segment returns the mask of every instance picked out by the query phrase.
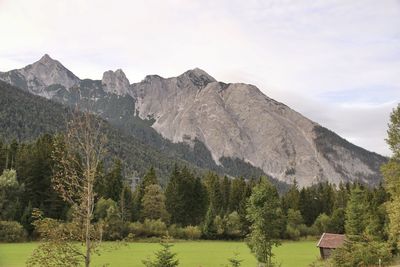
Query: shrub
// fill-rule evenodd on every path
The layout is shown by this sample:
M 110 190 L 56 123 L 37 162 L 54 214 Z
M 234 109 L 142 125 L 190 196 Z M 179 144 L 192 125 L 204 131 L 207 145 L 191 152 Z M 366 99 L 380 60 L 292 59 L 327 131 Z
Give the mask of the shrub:
M 154 220 L 144 219 L 146 220 L 142 223 L 138 222 L 132 223 L 129 226 L 129 233 L 133 234 L 137 237 L 162 237 L 166 235 L 167 233 L 167 229 L 166 224 L 159 219 L 158 220 Z
M 195 240 L 200 239 L 202 233 L 201 232 L 200 228 L 197 226 L 188 226 L 184 228 L 183 229 L 184 237 L 191 240 Z
M 183 228 L 179 227 L 175 224 L 173 224 L 168 227 L 168 235 L 174 238 L 175 239 L 183 239 L 185 238 L 185 234 L 184 233 Z
M 0 241 L 3 242 L 21 242 L 26 240 L 27 235 L 26 231 L 21 224 L 15 221 L 0 221 Z
M 103 235 L 103 239 L 109 241 L 121 240 L 127 237 L 129 233 L 129 229 L 128 224 L 119 219 L 117 220 L 106 221 L 104 222 Z
M 226 231 L 225 229 L 226 234 L 229 238 L 233 238 L 233 239 L 242 237 L 243 236 L 242 229 L 243 226 L 239 215 L 236 211 L 231 213 L 227 216 L 226 223 Z
M 285 231 L 286 237 L 287 238 L 293 240 L 298 240 L 300 236 L 300 230 L 297 228 L 290 225 L 287 225 L 286 228 L 286 233 Z
M 318 231 L 315 226 L 308 227 L 307 225 L 303 224 L 302 224 L 298 226 L 298 230 L 300 231 L 300 235 L 301 237 L 312 236 L 317 236 L 319 235 Z

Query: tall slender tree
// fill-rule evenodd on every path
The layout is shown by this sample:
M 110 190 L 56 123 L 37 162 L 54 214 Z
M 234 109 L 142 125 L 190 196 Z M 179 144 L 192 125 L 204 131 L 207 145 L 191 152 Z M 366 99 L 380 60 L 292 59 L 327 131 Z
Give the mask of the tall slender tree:
M 85 246 L 84 253 L 80 250 L 73 250 L 74 253 L 84 261 L 86 267 L 90 266 L 92 255 L 100 243 L 101 237 L 101 232 L 97 226 L 93 223 L 93 216 L 95 205 L 95 193 L 94 188 L 96 181 L 98 167 L 104 156 L 106 140 L 105 136 L 102 132 L 103 128 L 102 121 L 97 119 L 91 114 L 87 112 L 75 112 L 68 124 L 65 136 L 59 136 L 55 141 L 55 147 L 53 153 L 53 159 L 55 163 L 54 173 L 52 178 L 52 182 L 55 189 L 62 197 L 66 201 L 70 203 L 74 210 L 73 214 L 74 222 L 81 225 L 78 232 L 75 232 L 74 239 L 81 241 Z M 49 248 L 49 243 L 53 242 L 58 242 L 61 240 L 46 240 L 43 246 L 39 246 L 38 250 L 45 250 Z M 65 248 L 72 247 L 68 242 L 64 242 Z
M 393 154 L 389 162 L 382 166 L 382 171 L 385 181 L 385 185 L 386 189 L 389 194 L 389 199 L 387 203 L 387 210 L 389 218 L 389 235 L 392 241 L 396 243 L 400 246 L 400 104 L 392 111 L 390 118 L 390 122 L 388 126 L 388 136 L 386 140 L 391 149 Z
M 270 184 L 266 179 L 263 179 L 257 186 L 253 188 L 252 193 L 249 199 L 247 207 L 247 218 L 251 224 L 247 242 L 248 245 L 255 256 L 260 266 L 267 267 L 274 266 L 272 248 L 279 245 L 280 243 L 278 239 L 280 235 L 281 229 L 283 222 L 283 216 L 278 193 L 275 187 Z

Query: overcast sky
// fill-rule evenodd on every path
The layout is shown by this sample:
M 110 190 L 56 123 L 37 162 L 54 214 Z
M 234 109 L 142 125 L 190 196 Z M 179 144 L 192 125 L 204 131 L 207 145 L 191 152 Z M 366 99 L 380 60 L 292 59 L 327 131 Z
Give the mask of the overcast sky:
M 39 59 L 45 53 L 60 61 L 80 78 L 101 79 L 103 72 L 110 69 L 122 68 L 132 83 L 142 80 L 146 74 L 158 74 L 164 77 L 176 76 L 189 69 L 202 68 L 217 79 L 226 82 L 244 82 L 256 85 L 268 96 L 286 104 L 311 119 L 336 132 L 348 140 L 369 150 L 386 155 L 391 155 L 384 141 L 390 112 L 400 101 L 400 0 L 349 0 L 337 1 L 329 0 L 313 1 L 225 0 L 158 0 L 129 1 L 113 0 L 0 0 L 0 71 L 20 68 Z

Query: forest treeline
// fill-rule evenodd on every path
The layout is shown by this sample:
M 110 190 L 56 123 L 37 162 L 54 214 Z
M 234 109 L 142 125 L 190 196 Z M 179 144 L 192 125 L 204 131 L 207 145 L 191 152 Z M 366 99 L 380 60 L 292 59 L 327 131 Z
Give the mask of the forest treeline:
M 220 176 L 212 172 L 201 175 L 187 167 L 176 164 L 169 176 L 168 184 L 162 186 L 154 168 L 150 168 L 133 189 L 129 180 L 124 177 L 124 163 L 116 158 L 113 164 L 106 166 L 102 164 L 98 167 L 95 188 L 96 194 L 94 220 L 104 222 L 105 227 L 103 239 L 108 240 L 117 240 L 128 238 L 162 237 L 167 234 L 175 238 L 198 239 L 242 239 L 248 235 L 250 224 L 246 215 L 246 205 L 253 189 L 262 181 L 262 177 L 257 178 Z M 0 221 L 3 221 L 0 229 L 2 241 L 34 240 L 37 236 L 33 226 L 32 211 L 36 208 L 41 210 L 45 217 L 68 221 L 71 217 L 69 204 L 63 201 L 52 185 L 52 178 L 55 165 L 53 154 L 55 136 L 43 135 L 36 140 L 28 143 L 9 142 L 0 142 L 0 169 L 2 174 L 0 181 Z M 304 236 L 317 236 L 324 232 L 339 233 L 347 233 L 352 230 L 345 228 L 345 220 L 353 220 L 345 210 L 355 209 L 358 213 L 356 219 L 362 218 L 363 224 L 360 231 L 375 240 L 384 240 L 388 239 L 387 228 L 388 215 L 383 205 L 388 199 L 388 195 L 382 186 L 371 188 L 355 183 L 334 185 L 326 182 L 303 188 L 299 188 L 295 180 L 289 189 L 279 195 L 280 222 L 279 238 L 296 240 Z M 13 230 L 19 234 L 6 233 Z

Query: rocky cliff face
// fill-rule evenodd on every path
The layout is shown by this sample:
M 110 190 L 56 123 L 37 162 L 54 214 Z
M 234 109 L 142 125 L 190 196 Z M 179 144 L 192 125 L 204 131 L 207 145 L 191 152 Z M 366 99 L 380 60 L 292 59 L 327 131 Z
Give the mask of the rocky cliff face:
M 22 85 L 32 93 L 55 99 L 60 102 L 72 101 L 68 89 L 75 86 L 90 92 L 96 92 L 99 114 L 106 112 L 115 118 L 123 120 L 130 116 L 138 116 L 144 120 L 151 119 L 153 128 L 164 137 L 176 143 L 181 142 L 193 144 L 199 140 L 206 146 L 217 164 L 222 164 L 221 158 L 238 158 L 260 168 L 267 174 L 282 181 L 291 182 L 296 179 L 301 186 L 323 181 L 335 182 L 359 180 L 366 183 L 375 184 L 380 180 L 379 167 L 385 158 L 353 145 L 330 131 L 313 122 L 285 105 L 265 96 L 256 86 L 245 84 L 227 84 L 217 81 L 203 70 L 195 69 L 186 72 L 180 76 L 166 79 L 156 75 L 148 76 L 141 82 L 130 85 L 125 75 L 121 70 L 105 72 L 101 82 L 87 80 L 81 81 L 59 63 L 46 56 L 39 61 L 22 69 L 0 74 L 0 79 L 18 86 Z M 67 89 L 62 96 L 48 93 L 54 84 L 59 84 Z M 114 108 L 124 106 L 135 109 L 133 113 Z M 128 106 L 129 101 L 135 102 Z M 104 101 L 104 97 L 111 100 Z
M 323 128 L 285 105 L 265 96 L 259 89 L 254 86 L 246 84 L 227 84 L 218 82 L 203 71 L 197 69 L 188 72 L 176 78 L 163 79 L 157 76 L 150 76 L 140 83 L 132 85 L 134 98 L 137 102 L 136 108 L 141 118 L 154 118 L 155 122 L 152 126 L 165 137 L 176 142 L 190 142 L 196 139 L 202 141 L 211 152 L 214 159 L 218 164 L 221 157 L 239 158 L 263 169 L 265 173 L 286 182 L 292 182 L 294 178 L 302 185 L 307 185 L 321 181 L 328 181 L 337 183 L 341 181 L 358 180 L 369 182 L 379 177 L 379 168 L 370 164 L 374 160 L 381 164 L 385 159 L 371 152 L 369 156 L 375 159 L 369 162 L 362 161 L 361 151 L 355 153 L 354 148 L 336 144 L 327 139 L 321 143 L 324 138 L 319 130 Z M 336 153 L 330 154 L 323 147 L 328 147 Z
M 108 71 L 103 74 L 102 82 L 104 89 L 105 92 L 111 93 L 122 96 L 127 94 L 129 92 L 130 86 L 129 81 L 126 77 L 124 73 L 121 69 L 119 69 L 114 72 L 115 71 Z

